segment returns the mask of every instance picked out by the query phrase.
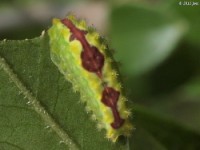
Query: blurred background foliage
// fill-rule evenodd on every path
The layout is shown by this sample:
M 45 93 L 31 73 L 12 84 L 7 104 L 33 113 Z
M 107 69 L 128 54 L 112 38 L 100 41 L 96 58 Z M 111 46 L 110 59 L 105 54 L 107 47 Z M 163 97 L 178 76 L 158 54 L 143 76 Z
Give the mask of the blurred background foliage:
M 63 18 L 67 12 L 72 12 L 78 16 L 86 18 L 90 25 L 94 25 L 101 33 L 107 37 L 108 41 L 115 52 L 116 60 L 120 62 L 120 67 L 128 94 L 130 100 L 137 104 L 147 108 L 162 118 L 169 118 L 183 125 L 196 132 L 200 133 L 200 41 L 200 1 L 198 6 L 179 6 L 179 1 L 173 0 L 166 1 L 162 0 L 140 0 L 93 1 L 89 0 L 85 1 L 73 0 L 45 0 L 41 1 L 31 0 L 2 0 L 0 3 L 0 39 L 18 39 L 33 38 L 40 35 L 43 30 L 48 28 L 51 24 L 51 18 L 56 17 Z

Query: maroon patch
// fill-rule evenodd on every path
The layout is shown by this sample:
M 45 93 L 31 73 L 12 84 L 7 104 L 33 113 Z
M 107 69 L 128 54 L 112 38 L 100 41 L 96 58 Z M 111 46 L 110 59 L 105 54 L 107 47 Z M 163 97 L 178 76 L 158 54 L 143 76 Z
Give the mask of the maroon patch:
M 100 78 L 101 76 L 101 70 L 104 62 L 104 58 L 102 54 L 100 53 L 96 47 L 91 47 L 92 51 L 82 51 L 81 56 L 82 61 L 83 59 L 82 63 L 83 67 L 87 70 L 91 72 L 95 72 Z
M 104 104 L 112 109 L 112 111 L 114 118 L 114 122 L 112 123 L 111 124 L 112 127 L 116 129 L 120 128 L 123 124 L 124 123 L 124 119 L 121 118 L 117 109 L 117 102 L 119 98 L 120 92 L 119 92 L 114 89 L 110 87 L 105 87 L 102 94 L 102 100 L 101 100 Z
M 102 70 L 104 63 L 104 58 L 103 54 L 99 52 L 99 50 L 95 47 L 90 45 L 86 39 L 84 35 L 88 33 L 85 31 L 83 31 L 74 26 L 74 24 L 68 19 L 64 19 L 60 21 L 69 28 L 71 33 L 72 33 L 71 38 L 70 36 L 70 41 L 76 39 L 80 41 L 83 47 L 83 51 L 81 53 L 81 57 L 83 69 L 84 67 L 87 71 L 95 73 L 101 78 L 102 76 Z

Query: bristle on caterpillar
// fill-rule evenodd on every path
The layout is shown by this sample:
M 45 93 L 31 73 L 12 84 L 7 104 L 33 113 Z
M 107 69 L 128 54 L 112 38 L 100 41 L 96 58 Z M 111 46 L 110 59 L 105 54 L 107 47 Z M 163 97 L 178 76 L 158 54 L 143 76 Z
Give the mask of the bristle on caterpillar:
M 79 91 L 83 102 L 86 102 L 86 112 L 92 112 L 91 120 L 97 120 L 98 123 L 97 128 L 100 129 L 104 128 L 106 131 L 106 137 L 112 141 L 115 142 L 120 135 L 129 136 L 133 127 L 129 120 L 130 112 L 125 103 L 126 99 L 122 92 L 122 88 L 121 84 L 119 80 L 119 75 L 118 70 L 115 69 L 113 57 L 112 57 L 108 47 L 101 36 L 92 28 L 87 26 L 85 20 L 78 20 L 72 15 L 70 15 L 65 18 L 61 20 L 59 19 L 53 19 L 53 25 L 48 31 L 50 39 L 50 50 L 51 58 L 54 63 L 59 69 L 62 74 L 64 74 L 65 78 L 72 83 L 74 91 Z

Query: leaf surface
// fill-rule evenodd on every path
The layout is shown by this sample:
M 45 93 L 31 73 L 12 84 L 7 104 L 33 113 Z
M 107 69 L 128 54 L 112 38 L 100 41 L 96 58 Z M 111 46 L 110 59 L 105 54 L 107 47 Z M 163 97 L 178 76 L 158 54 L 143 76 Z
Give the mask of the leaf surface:
M 127 75 L 140 75 L 150 70 L 158 65 L 168 57 L 172 52 L 175 48 L 180 39 L 186 30 L 187 26 L 185 22 L 179 18 L 172 17 L 172 15 L 163 13 L 153 10 L 135 6 L 133 5 L 125 5 L 118 8 L 114 8 L 112 12 L 111 19 L 111 36 L 113 48 L 116 50 L 116 59 L 122 62 L 122 71 Z

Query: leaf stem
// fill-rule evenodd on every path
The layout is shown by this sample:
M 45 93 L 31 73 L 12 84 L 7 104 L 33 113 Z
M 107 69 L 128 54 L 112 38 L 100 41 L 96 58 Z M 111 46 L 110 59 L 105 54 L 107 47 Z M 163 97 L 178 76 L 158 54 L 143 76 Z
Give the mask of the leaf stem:
M 45 122 L 49 126 L 55 131 L 62 140 L 62 143 L 66 144 L 69 148 L 71 150 L 77 150 L 79 149 L 75 143 L 72 140 L 69 136 L 54 120 L 48 113 L 45 109 L 40 103 L 32 94 L 23 84 L 12 70 L 8 64 L 6 63 L 5 59 L 0 56 L 0 69 L 2 68 L 8 75 L 11 80 L 12 80 L 19 89 L 23 95 L 27 98 L 29 102 L 28 102 L 33 108 L 40 116 Z

